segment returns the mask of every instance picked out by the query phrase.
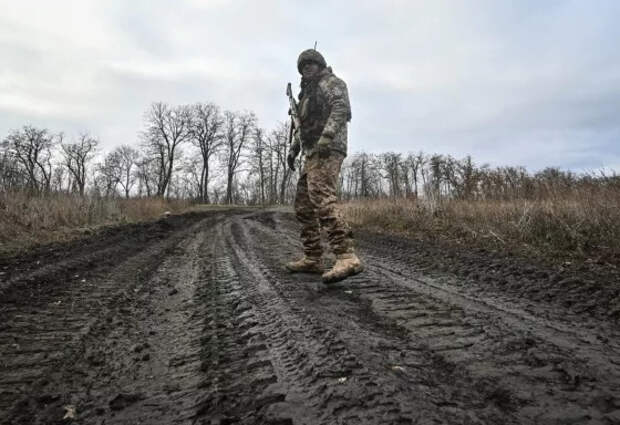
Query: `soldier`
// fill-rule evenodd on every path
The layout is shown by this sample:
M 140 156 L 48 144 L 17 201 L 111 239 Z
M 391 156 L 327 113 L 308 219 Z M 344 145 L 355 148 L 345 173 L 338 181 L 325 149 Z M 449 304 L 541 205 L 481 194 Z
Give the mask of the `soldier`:
M 287 159 L 289 165 L 293 170 L 296 157 L 302 148 L 306 159 L 298 181 L 295 203 L 296 217 L 302 226 L 301 237 L 304 248 L 304 257 L 299 260 L 287 263 L 286 267 L 291 272 L 301 272 L 322 273 L 322 280 L 327 283 L 339 281 L 363 270 L 363 265 L 354 252 L 352 232 L 336 205 L 336 192 L 341 165 L 347 153 L 347 123 L 352 119 L 346 83 L 334 75 L 321 54 L 313 49 L 302 51 L 297 62 L 298 71 L 301 75 L 301 91 L 299 95 L 299 115 L 301 122 L 301 128 L 295 130 L 299 136 L 292 145 Z M 320 238 L 320 228 L 326 229 L 330 248 L 336 256 L 336 261 L 333 267 L 324 273 L 321 266 L 322 248 Z M 301 147 L 297 139 L 301 140 Z

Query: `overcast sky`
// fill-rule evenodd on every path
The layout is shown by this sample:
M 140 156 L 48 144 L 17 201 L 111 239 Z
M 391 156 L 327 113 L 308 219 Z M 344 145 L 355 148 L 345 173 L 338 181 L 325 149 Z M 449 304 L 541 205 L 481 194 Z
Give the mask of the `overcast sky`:
M 470 153 L 476 162 L 494 165 L 522 165 L 533 171 L 551 165 L 579 171 L 608 167 L 620 171 L 620 0 L 562 1 L 547 0 L 359 1 L 90 0 L 0 1 L 0 139 L 11 130 L 29 124 L 64 132 L 70 137 L 83 130 L 93 133 L 107 150 L 121 144 L 137 144 L 145 110 L 154 100 L 177 104 L 213 101 L 224 109 L 256 111 L 261 126 L 268 129 L 287 118 L 286 82 L 291 81 L 298 88 L 297 55 L 318 40 L 318 49 L 349 88 L 353 117 L 350 127 L 349 152 L 418 151 L 447 154 L 460 158 Z

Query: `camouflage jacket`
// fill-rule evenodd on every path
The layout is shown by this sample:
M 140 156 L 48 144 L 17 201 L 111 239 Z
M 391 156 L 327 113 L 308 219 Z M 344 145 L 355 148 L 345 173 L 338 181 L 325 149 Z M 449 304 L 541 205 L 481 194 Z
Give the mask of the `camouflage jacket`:
M 302 82 L 302 90 L 300 94 L 300 104 L 301 134 L 302 146 L 306 155 L 310 155 L 314 152 L 318 139 L 323 135 L 332 138 L 331 148 L 345 155 L 347 154 L 347 124 L 351 117 L 351 111 L 346 83 L 332 73 L 331 68 L 327 67 L 322 70 L 316 78 L 306 83 Z

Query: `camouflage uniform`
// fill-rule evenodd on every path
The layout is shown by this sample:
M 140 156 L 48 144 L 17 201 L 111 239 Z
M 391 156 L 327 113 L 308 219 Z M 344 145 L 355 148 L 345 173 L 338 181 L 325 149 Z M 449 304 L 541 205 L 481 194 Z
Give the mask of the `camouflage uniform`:
M 304 254 L 310 258 L 319 258 L 323 255 L 320 239 L 320 228 L 326 228 L 329 245 L 336 255 L 353 251 L 352 236 L 350 229 L 336 205 L 338 177 L 344 156 L 341 152 L 333 151 L 328 158 L 320 158 L 317 152 L 307 156 L 297 186 L 297 191 L 294 205 L 298 221 L 302 224 L 301 237 L 304 247 Z
M 299 56 L 298 65 L 300 73 L 305 61 L 312 61 L 321 65 L 321 69 L 316 76 L 306 82 L 302 77 L 302 89 L 299 100 L 299 113 L 301 121 L 300 136 L 306 159 L 298 181 L 295 202 L 296 217 L 302 225 L 301 237 L 304 247 L 305 258 L 317 262 L 322 254 L 320 239 L 320 229 L 325 228 L 331 250 L 338 256 L 350 254 L 354 255 L 352 232 L 336 205 L 338 178 L 342 164 L 347 152 L 347 123 L 352 118 L 346 83 L 333 74 L 331 68 L 327 67 L 323 58 L 316 50 L 306 50 Z M 317 143 L 322 136 L 330 138 L 328 155 L 320 154 Z
M 330 148 L 346 156 L 347 152 L 347 124 L 351 119 L 351 113 L 347 87 L 343 80 L 333 74 L 331 68 L 325 67 L 314 80 L 305 84 L 300 94 L 299 111 L 302 124 L 301 129 L 301 136 L 304 153 L 308 156 L 314 153 L 317 142 L 322 134 L 333 139 Z

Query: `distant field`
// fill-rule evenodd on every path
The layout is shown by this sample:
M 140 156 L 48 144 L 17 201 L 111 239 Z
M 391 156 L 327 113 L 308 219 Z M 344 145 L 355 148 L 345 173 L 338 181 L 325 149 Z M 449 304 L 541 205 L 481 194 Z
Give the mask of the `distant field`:
M 155 198 L 127 199 L 91 198 L 59 193 L 41 196 L 30 196 L 24 192 L 0 192 L 0 253 L 17 251 L 35 245 L 69 240 L 91 232 L 101 226 L 149 220 L 160 217 L 166 212 L 177 213 L 187 210 L 191 204 L 186 201 L 171 201 Z
M 551 259 L 581 260 L 620 264 L 620 193 L 619 189 L 589 188 L 589 190 L 576 190 L 569 193 L 532 200 L 515 199 L 509 200 L 445 200 L 435 203 L 412 200 L 375 200 L 350 202 L 343 205 L 343 212 L 354 227 L 405 235 L 418 238 L 433 238 L 519 252 Z
M 480 200 L 455 200 L 445 199 L 435 202 L 411 199 L 385 199 L 343 202 L 341 206 L 347 219 L 355 228 L 398 234 L 421 239 L 437 239 L 550 259 L 569 261 L 590 261 L 620 265 L 620 190 L 613 187 L 592 186 L 558 193 L 551 193 L 536 199 Z M 58 193 L 45 196 L 29 196 L 24 192 L 0 193 L 0 253 L 17 251 L 35 245 L 68 240 L 90 233 L 102 226 L 157 219 L 167 212 L 174 214 L 189 211 L 221 210 L 231 208 L 227 205 L 192 204 L 188 201 L 168 200 L 157 198 L 123 199 L 90 198 Z M 292 211 L 291 206 L 271 206 L 270 210 Z M 232 207 L 253 209 L 260 207 L 239 205 Z

